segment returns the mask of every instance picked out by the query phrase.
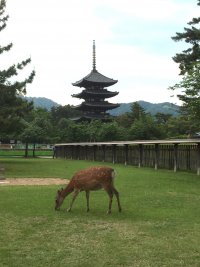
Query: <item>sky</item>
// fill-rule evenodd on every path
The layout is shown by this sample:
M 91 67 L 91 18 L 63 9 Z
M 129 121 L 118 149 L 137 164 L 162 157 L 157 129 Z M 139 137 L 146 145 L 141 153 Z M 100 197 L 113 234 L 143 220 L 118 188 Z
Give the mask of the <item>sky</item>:
M 109 91 L 119 91 L 118 95 L 108 101 L 114 103 L 126 103 L 142 100 L 154 103 L 170 102 L 180 104 L 175 92 L 167 89 L 180 80 L 178 64 L 173 61 L 172 57 L 190 46 L 180 42 L 175 42 L 170 38 L 178 32 L 182 32 L 187 23 L 194 17 L 199 17 L 199 8 L 196 0 L 91 0 L 75 0 L 71 1 L 61 0 L 7 0 L 6 12 L 9 16 L 6 29 L 1 32 L 1 46 L 6 45 L 12 41 L 14 47 L 8 52 L 2 53 L 0 68 L 18 63 L 31 56 L 31 63 L 18 75 L 18 80 L 23 79 L 33 70 L 37 71 L 33 83 L 27 86 L 27 96 L 36 97 L 46 97 L 62 105 L 76 105 L 84 101 L 70 96 L 80 92 L 83 88 L 75 87 L 71 85 L 91 72 L 92 68 L 92 51 L 93 39 L 96 43 L 96 69 L 105 76 L 118 80 L 117 84 L 109 87 Z

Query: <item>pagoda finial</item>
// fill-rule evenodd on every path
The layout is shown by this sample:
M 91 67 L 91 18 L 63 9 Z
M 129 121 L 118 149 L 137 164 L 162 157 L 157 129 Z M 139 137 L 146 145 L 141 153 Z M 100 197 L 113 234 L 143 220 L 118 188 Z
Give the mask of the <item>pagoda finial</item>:
M 93 41 L 93 71 L 96 71 L 96 52 L 95 49 L 96 51 L 95 40 L 93 40 Z

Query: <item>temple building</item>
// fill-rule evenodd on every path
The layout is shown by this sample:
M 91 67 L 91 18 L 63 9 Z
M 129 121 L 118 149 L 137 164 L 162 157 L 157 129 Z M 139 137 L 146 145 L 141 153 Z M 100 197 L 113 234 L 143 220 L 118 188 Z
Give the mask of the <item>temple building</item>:
M 71 84 L 78 87 L 83 88 L 82 92 L 71 96 L 85 100 L 80 104 L 74 108 L 82 112 L 82 116 L 74 119 L 76 121 L 82 121 L 84 120 L 89 121 L 97 119 L 104 121 L 108 121 L 111 119 L 111 115 L 106 111 L 119 107 L 119 104 L 114 104 L 110 103 L 105 99 L 118 95 L 118 92 L 114 92 L 110 91 L 105 88 L 113 85 L 117 83 L 118 81 L 107 77 L 103 75 L 96 70 L 96 52 L 95 41 L 93 41 L 93 68 L 91 72 L 80 80 Z

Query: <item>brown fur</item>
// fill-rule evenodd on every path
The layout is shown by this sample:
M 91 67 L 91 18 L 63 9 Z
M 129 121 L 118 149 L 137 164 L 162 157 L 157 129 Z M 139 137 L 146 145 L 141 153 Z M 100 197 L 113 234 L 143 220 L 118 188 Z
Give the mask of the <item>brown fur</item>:
M 86 192 L 87 206 L 87 211 L 89 211 L 89 195 L 90 191 L 94 190 L 98 190 L 102 188 L 108 193 L 109 197 L 109 202 L 108 213 L 111 213 L 111 210 L 113 194 L 116 196 L 118 205 L 119 212 L 121 212 L 121 208 L 118 191 L 115 189 L 113 181 L 115 174 L 114 169 L 113 169 L 109 167 L 92 167 L 87 169 L 76 172 L 65 189 L 58 190 L 56 198 L 55 209 L 58 210 L 62 204 L 66 196 L 73 192 L 73 196 L 68 211 L 72 211 L 71 210 L 73 203 L 77 196 L 79 192 L 84 191 Z

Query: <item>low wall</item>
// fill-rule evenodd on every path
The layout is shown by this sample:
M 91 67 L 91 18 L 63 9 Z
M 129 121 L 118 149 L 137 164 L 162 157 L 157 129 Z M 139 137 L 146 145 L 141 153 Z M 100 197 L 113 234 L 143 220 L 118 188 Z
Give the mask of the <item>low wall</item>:
M 199 176 L 200 174 L 200 139 L 182 139 L 178 140 L 159 140 L 139 141 L 105 142 L 83 143 L 69 143 L 55 144 L 55 157 L 67 158 L 77 160 L 89 160 L 106 162 L 119 163 L 141 167 L 152 167 L 156 169 L 161 168 L 172 169 L 176 172 L 177 170 L 190 171 L 196 171 Z

